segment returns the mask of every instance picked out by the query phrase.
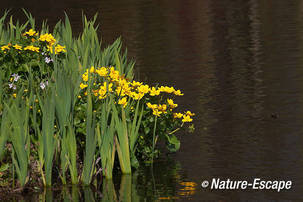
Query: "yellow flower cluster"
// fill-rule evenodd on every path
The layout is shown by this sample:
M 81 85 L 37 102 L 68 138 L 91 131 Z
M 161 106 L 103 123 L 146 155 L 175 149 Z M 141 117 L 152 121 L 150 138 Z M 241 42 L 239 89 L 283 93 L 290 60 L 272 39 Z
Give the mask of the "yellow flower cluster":
M 115 84 L 115 92 L 121 97 L 128 96 L 135 100 L 139 100 L 143 98 L 143 96 L 149 94 L 147 95 L 153 96 L 158 95 L 163 92 L 169 93 L 173 93 L 176 95 L 183 95 L 180 90 L 176 90 L 172 87 L 162 86 L 159 88 L 151 87 L 150 89 L 149 85 L 145 84 L 136 81 L 130 82 L 122 75 L 113 67 L 108 67 L 110 68 L 104 67 L 96 68 L 92 66 L 91 68 L 86 70 L 82 76 L 82 78 L 83 82 L 87 82 L 89 78 L 89 72 L 93 77 L 93 75 L 97 75 L 102 78 L 106 80 L 110 83 Z M 84 83 L 80 84 L 82 89 L 86 87 Z
M 47 34 L 42 34 L 38 39 L 38 41 L 42 42 L 46 42 L 47 44 L 48 51 L 51 53 L 55 52 L 55 54 L 64 53 L 66 52 L 66 47 L 58 44 L 55 47 L 54 44 L 56 43 L 56 39 L 51 35 L 53 34 L 45 33 Z M 11 49 L 11 47 L 15 48 L 17 50 L 27 50 L 39 53 L 40 49 L 40 47 L 37 47 L 33 45 L 30 45 L 23 47 L 17 44 L 16 43 L 13 47 L 11 43 L 8 44 L 0 47 L 2 52 L 7 53 L 7 51 Z M 36 41 L 35 37 L 38 36 L 38 33 L 32 29 L 30 29 L 30 30 L 24 33 L 23 36 L 28 36 L 32 37 L 30 41 L 34 42 Z
M 148 102 L 147 105 L 147 107 L 153 110 L 153 115 L 158 116 L 160 116 L 163 112 L 164 114 L 167 113 L 167 106 L 166 104 L 162 104 L 161 106 L 161 104 L 157 105 L 158 104 L 152 104 Z
M 173 114 L 174 118 L 178 118 L 178 119 L 182 118 L 182 122 L 192 122 L 192 118 L 190 118 L 196 114 L 189 111 L 185 112 L 184 114 L 180 113 L 175 113 Z
M 181 96 L 183 95 L 180 90 L 177 90 L 172 87 L 165 86 L 155 87 L 151 87 L 148 85 L 141 82 L 133 81 L 131 82 L 126 79 L 124 75 L 120 75 L 119 71 L 112 67 L 100 67 L 96 68 L 93 66 L 87 70 L 82 74 L 82 83 L 80 83 L 80 87 L 82 90 L 88 87 L 88 82 L 90 78 L 94 79 L 92 90 L 93 95 L 101 100 L 106 98 L 109 93 L 114 93 L 118 98 L 118 104 L 126 107 L 129 99 L 138 100 L 142 99 L 145 96 L 158 96 L 163 93 L 173 94 L 177 96 Z M 153 110 L 153 115 L 158 116 L 162 114 L 166 114 L 167 110 L 171 111 L 178 106 L 172 99 L 167 99 L 167 104 L 155 104 L 147 103 L 147 107 Z M 185 122 L 192 122 L 191 116 L 195 114 L 189 112 L 184 114 L 179 113 L 175 113 L 181 115 L 174 115 L 175 118 L 183 118 L 182 121 Z M 87 91 L 83 93 L 87 96 Z

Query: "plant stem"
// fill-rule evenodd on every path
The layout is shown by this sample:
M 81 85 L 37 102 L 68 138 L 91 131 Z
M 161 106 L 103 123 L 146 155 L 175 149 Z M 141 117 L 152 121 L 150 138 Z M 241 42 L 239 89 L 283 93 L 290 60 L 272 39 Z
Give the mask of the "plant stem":
M 152 163 L 153 161 L 154 154 L 155 142 L 155 136 L 156 130 L 157 120 L 157 116 L 155 116 L 154 128 L 153 133 L 153 139 L 152 152 L 153 152 L 152 157 Z

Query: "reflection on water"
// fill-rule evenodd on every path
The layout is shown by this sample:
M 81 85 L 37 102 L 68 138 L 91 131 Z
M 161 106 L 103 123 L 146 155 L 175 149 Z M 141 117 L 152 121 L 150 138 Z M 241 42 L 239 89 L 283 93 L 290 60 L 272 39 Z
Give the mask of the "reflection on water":
M 303 199 L 300 193 L 303 187 L 303 123 L 303 2 L 299 0 L 285 1 L 270 0 L 266 1 L 253 0 L 243 1 L 222 0 L 218 1 L 208 0 L 199 1 L 195 0 L 180 1 L 172 0 L 88 0 L 70 0 L 66 1 L 52 0 L 44 0 L 43 6 L 36 0 L 21 1 L 7 0 L 2 3 L 2 8 L 12 7 L 16 8 L 25 7 L 40 19 L 49 18 L 50 25 L 64 16 L 63 9 L 70 15 L 73 28 L 80 30 L 81 10 L 90 15 L 99 11 L 100 32 L 104 43 L 110 43 L 120 35 L 128 49 L 130 56 L 136 59 L 136 68 L 141 79 L 146 80 L 151 83 L 158 81 L 162 84 L 171 84 L 184 91 L 185 96 L 177 100 L 179 106 L 189 105 L 197 115 L 195 122 L 196 132 L 192 135 L 180 133 L 181 149 L 174 157 L 181 164 L 177 169 L 169 163 L 163 164 L 161 169 L 153 172 L 147 167 L 140 168 L 137 177 L 133 176 L 130 183 L 131 187 L 123 188 L 122 183 L 114 186 L 109 183 L 103 185 L 111 192 L 102 193 L 105 198 L 107 193 L 110 200 L 117 200 L 121 197 L 131 197 L 138 196 L 139 200 L 177 200 L 192 199 L 198 202 L 202 199 L 239 201 L 249 199 L 258 201 L 280 199 Z M 268 180 L 293 180 L 293 189 L 279 193 L 271 191 L 214 191 L 200 188 L 200 182 L 213 177 L 228 178 L 236 180 L 252 180 L 255 176 Z M 20 11 L 13 10 L 18 18 L 22 16 Z M 188 186 L 179 182 L 196 182 Z M 83 191 L 78 197 L 82 200 L 85 195 Z M 131 192 L 131 196 L 121 194 Z
M 197 188 L 197 183 L 188 181 L 183 181 L 184 177 L 180 172 L 181 171 L 180 164 L 172 160 L 159 161 L 152 165 L 144 166 L 131 175 L 123 175 L 118 178 L 120 179 L 108 180 L 104 179 L 98 188 L 94 187 L 80 187 L 76 186 L 55 188 L 53 189 L 45 189 L 42 193 L 32 194 L 32 193 L 22 196 L 10 197 L 4 200 L 11 201 L 39 201 L 44 202 L 63 201 L 70 202 L 68 201 L 78 202 L 82 201 L 87 202 L 101 201 L 102 202 L 117 202 L 121 201 L 126 202 L 153 201 L 160 201 L 164 200 L 167 201 L 185 198 L 189 198 L 194 195 Z

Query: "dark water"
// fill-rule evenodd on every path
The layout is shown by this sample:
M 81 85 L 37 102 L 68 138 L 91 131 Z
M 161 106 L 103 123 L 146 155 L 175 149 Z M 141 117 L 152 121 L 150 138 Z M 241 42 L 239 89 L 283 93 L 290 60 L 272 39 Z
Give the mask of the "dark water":
M 16 17 L 22 16 L 21 7 L 27 8 L 38 20 L 48 18 L 49 25 L 64 17 L 64 10 L 71 17 L 73 29 L 81 30 L 81 10 L 90 16 L 99 11 L 100 32 L 104 43 L 110 43 L 120 35 L 131 56 L 136 59 L 136 68 L 142 80 L 147 80 L 151 83 L 157 82 L 176 86 L 184 91 L 185 96 L 178 100 L 182 108 L 188 107 L 197 114 L 194 122 L 196 130 L 194 134 L 181 134 L 181 149 L 177 154 L 170 156 L 170 160 L 158 162 L 151 168 L 142 168 L 133 176 L 123 181 L 103 183 L 108 187 L 99 188 L 105 202 L 107 197 L 123 201 L 185 200 L 200 201 L 206 200 L 225 201 L 242 201 L 246 200 L 261 201 L 280 200 L 285 201 L 302 200 L 303 180 L 303 36 L 303 2 L 298 0 L 287 1 L 279 0 L 260 1 L 256 0 L 215 1 L 209 0 L 114 0 L 45 0 L 41 2 L 37 0 L 20 1 L 16 0 L 5 1 L 1 3 L 1 9 L 11 8 Z M 279 192 L 269 190 L 219 190 L 201 189 L 201 181 L 216 178 L 250 181 L 257 177 L 267 180 L 291 180 L 293 184 L 292 189 Z M 80 200 L 99 201 L 100 193 L 93 191 L 75 191 Z M 65 195 L 50 192 L 46 195 L 35 196 L 37 200 L 47 196 L 60 200 Z

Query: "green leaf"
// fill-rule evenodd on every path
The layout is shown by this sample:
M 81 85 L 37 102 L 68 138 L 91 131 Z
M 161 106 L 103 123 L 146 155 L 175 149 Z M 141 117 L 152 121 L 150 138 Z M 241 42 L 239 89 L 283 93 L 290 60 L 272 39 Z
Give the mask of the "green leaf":
M 131 166 L 135 168 L 138 168 L 139 166 L 139 162 L 135 155 L 132 155 L 131 160 Z
M 4 172 L 5 171 L 9 168 L 9 164 L 7 163 L 8 164 L 1 165 L 0 170 L 0 172 Z
M 175 135 L 166 135 L 167 141 L 168 141 L 167 143 L 167 147 L 170 152 L 175 152 L 179 150 L 180 146 L 180 142 Z
M 144 132 L 146 135 L 149 134 L 150 130 L 150 128 L 148 127 L 144 127 Z

